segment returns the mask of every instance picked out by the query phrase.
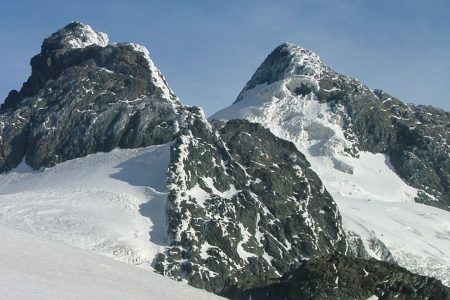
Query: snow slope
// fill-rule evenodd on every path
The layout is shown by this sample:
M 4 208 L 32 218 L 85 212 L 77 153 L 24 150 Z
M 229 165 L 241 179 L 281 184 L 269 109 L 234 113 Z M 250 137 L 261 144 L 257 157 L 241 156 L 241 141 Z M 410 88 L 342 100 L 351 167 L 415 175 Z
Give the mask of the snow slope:
M 212 116 L 211 119 L 226 120 L 241 118 L 264 125 L 281 138 L 292 141 L 307 158 L 337 203 L 342 215 L 344 228 L 361 236 L 370 254 L 377 258 L 377 251 L 371 251 L 371 239 L 376 238 L 383 242 L 392 253 L 395 260 L 402 266 L 421 274 L 438 277 L 445 284 L 450 286 L 450 212 L 415 203 L 414 199 L 417 194 L 417 190 L 407 185 L 393 170 L 389 162 L 389 156 L 359 151 L 359 157 L 352 157 L 344 149 L 357 147 L 354 141 L 344 135 L 339 114 L 332 112 L 327 103 L 320 103 L 312 92 L 307 95 L 298 95 L 292 91 L 305 82 L 319 88 L 317 76 L 288 74 L 279 80 L 269 84 L 260 84 L 242 92 L 237 102 Z
M 2 239 L 2 247 L 0 247 L 0 298 L 13 300 L 24 299 L 118 299 L 219 299 L 219 297 L 201 290 L 193 288 L 184 283 L 178 282 L 162 276 L 151 271 L 145 270 L 57 242 L 51 241 L 0 225 L 0 235 Z
M 170 144 L 137 149 L 115 150 L 108 153 L 99 153 L 68 161 L 44 170 L 33 171 L 24 163 L 8 173 L 0 175 L 0 224 L 63 242 L 76 247 L 100 253 L 128 263 L 150 265 L 155 255 L 164 251 L 167 241 L 166 207 L 167 203 L 166 176 L 170 155 Z

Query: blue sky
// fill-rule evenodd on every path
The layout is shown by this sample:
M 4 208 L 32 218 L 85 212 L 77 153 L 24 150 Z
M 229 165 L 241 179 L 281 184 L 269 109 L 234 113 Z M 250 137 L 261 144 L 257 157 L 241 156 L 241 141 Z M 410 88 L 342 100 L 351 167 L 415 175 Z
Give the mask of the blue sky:
M 112 42 L 128 41 L 143 44 L 150 50 L 151 56 L 183 103 L 202 106 L 208 115 L 232 103 L 239 92 L 265 57 L 280 43 L 287 41 L 299 44 L 318 53 L 323 61 L 339 72 L 357 78 L 372 88 L 380 88 L 407 102 L 438 106 L 450 112 L 450 17 L 450 1 L 382 0 L 343 0 L 267 1 L 263 0 L 245 1 L 224 0 L 118 1 L 70 1 L 5 1 L 0 2 L 0 102 L 4 99 L 10 89 L 18 89 L 30 74 L 29 59 L 40 50 L 41 40 L 73 20 L 89 24 L 96 30 L 106 32 Z

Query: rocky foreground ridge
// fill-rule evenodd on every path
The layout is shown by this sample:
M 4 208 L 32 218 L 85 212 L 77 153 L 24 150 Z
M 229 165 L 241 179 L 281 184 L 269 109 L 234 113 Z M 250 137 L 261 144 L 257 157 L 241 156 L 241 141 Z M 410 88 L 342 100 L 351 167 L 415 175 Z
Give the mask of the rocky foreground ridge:
M 262 287 L 258 287 L 243 291 L 234 291 L 232 299 L 289 299 L 378 299 L 382 300 L 393 299 L 449 299 L 450 295 L 448 288 L 444 286 L 436 279 L 415 275 L 400 267 L 373 259 L 364 260 L 334 255 L 330 255 L 319 259 L 313 259 L 304 263 L 296 269 L 288 273 L 273 283 Z

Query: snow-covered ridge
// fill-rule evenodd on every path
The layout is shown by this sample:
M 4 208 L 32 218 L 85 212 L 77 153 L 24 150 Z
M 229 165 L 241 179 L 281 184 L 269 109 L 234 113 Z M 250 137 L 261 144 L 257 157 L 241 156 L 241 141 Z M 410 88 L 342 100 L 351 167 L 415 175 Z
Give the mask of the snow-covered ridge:
M 167 204 L 166 173 L 170 157 L 170 144 L 137 149 L 120 150 L 116 149 L 108 153 L 96 153 L 82 158 L 70 160 L 41 171 L 33 171 L 24 163 L 8 173 L 0 175 L 0 224 L 15 228 L 74 246 L 103 254 L 128 263 L 150 266 L 156 254 L 164 251 L 167 244 L 166 208 Z

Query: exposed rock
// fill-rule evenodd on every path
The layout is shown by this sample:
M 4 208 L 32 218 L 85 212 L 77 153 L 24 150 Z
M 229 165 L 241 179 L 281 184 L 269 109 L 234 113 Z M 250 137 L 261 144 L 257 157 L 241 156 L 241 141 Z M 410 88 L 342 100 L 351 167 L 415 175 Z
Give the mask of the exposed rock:
M 359 235 L 354 232 L 346 232 L 346 233 L 349 250 L 348 255 L 357 258 L 368 259 L 375 258 L 379 260 L 384 261 L 391 263 L 396 263 L 396 262 L 391 253 L 384 243 L 380 240 L 375 237 L 375 235 L 370 236 L 368 241 L 364 242 Z

